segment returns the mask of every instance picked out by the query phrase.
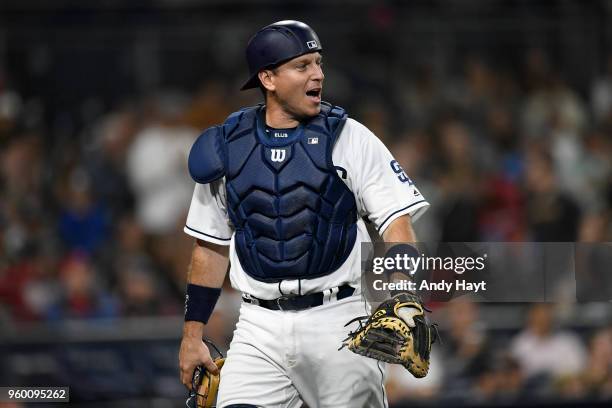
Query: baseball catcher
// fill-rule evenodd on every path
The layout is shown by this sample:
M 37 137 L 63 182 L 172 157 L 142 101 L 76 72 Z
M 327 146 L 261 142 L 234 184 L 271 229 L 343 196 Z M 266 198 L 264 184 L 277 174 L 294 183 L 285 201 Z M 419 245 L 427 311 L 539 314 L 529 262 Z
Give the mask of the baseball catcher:
M 371 316 L 362 316 L 351 320 L 345 326 L 359 320 L 359 328 L 348 335 L 341 348 L 348 346 L 349 350 L 361 355 L 389 363 L 400 364 L 416 377 L 421 378 L 428 374 L 431 346 L 438 337 L 436 324 L 429 324 L 425 315 L 426 310 L 423 306 L 419 296 L 413 293 L 400 293 L 385 301 L 379 305 Z
M 250 76 L 241 89 L 257 89 L 263 93 L 263 103 L 235 111 L 221 124 L 205 129 L 190 150 L 188 169 L 196 184 L 184 231 L 195 238 L 187 280 L 185 321 L 179 356 L 181 382 L 190 388 L 193 369 L 201 363 L 214 374 L 218 369 L 201 338 L 217 302 L 228 270 L 232 285 L 242 296 L 240 316 L 220 378 L 217 406 L 224 408 L 269 407 L 355 407 L 384 408 L 388 405 L 383 387 L 384 373 L 378 361 L 336 350 L 346 335 L 345 322 L 363 313 L 361 293 L 361 244 L 371 242 L 364 219 L 369 220 L 386 243 L 417 242 L 411 225 L 430 205 L 379 138 L 340 107 L 322 100 L 324 85 L 323 48 L 317 34 L 305 23 L 286 19 L 259 29 L 245 47 Z M 386 354 L 411 367 L 426 366 L 433 334 L 425 323 L 421 302 L 400 298 L 369 321 L 362 334 L 356 334 L 351 349 L 380 359 Z M 208 400 L 213 389 L 195 392 L 192 399 Z M 409 323 L 387 323 L 398 314 Z M 325 361 L 326 369 L 321 371 L 321 361 Z

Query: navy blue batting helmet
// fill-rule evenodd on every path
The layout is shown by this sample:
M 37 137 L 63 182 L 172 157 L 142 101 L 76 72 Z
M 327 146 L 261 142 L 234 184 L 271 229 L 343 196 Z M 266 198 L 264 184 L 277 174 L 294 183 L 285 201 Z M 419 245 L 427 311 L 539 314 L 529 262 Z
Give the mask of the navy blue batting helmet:
M 258 73 L 264 69 L 270 69 L 296 57 L 309 53 L 322 51 L 321 44 L 316 33 L 307 24 L 294 20 L 284 20 L 268 25 L 257 32 L 249 41 L 246 51 L 246 55 L 249 68 L 250 77 L 248 81 L 242 86 L 241 90 L 259 87 Z

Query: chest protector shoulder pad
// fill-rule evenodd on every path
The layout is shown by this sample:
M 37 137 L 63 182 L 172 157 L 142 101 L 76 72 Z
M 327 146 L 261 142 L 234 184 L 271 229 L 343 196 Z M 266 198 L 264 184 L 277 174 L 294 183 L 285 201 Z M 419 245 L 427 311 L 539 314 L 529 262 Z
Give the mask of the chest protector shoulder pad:
M 190 173 L 197 182 L 208 182 L 226 176 L 228 214 L 235 228 L 235 247 L 242 267 L 250 276 L 261 281 L 274 282 L 286 279 L 308 279 L 332 273 L 345 261 L 355 244 L 357 215 L 356 204 L 353 194 L 338 175 L 332 161 L 332 149 L 347 117 L 344 109 L 322 102 L 320 114 L 301 125 L 289 135 L 279 138 L 271 138 L 266 135 L 261 106 L 246 109 L 232 114 L 222 126 L 209 129 L 195 143 L 189 158 Z
M 235 128 L 244 112 L 252 108 L 246 108 L 230 115 L 226 120 L 222 126 L 214 126 L 207 129 L 198 137 L 191 148 L 188 160 L 188 167 L 190 175 L 197 183 L 204 184 L 214 181 L 224 176 L 227 160 L 227 152 L 225 144 L 225 135 Z

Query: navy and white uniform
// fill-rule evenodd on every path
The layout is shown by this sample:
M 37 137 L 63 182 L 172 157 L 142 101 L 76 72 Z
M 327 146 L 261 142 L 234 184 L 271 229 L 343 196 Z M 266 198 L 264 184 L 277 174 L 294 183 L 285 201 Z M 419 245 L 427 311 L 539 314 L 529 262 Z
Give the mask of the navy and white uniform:
M 352 318 L 370 312 L 361 297 L 361 243 L 371 242 L 363 218 L 370 220 L 381 235 L 393 220 L 408 213 L 415 221 L 430 205 L 380 140 L 363 125 L 347 116 L 343 109 L 322 102 L 320 115 L 294 129 L 275 130 L 265 127 L 263 106 L 244 109 L 231 115 L 224 125 L 208 129 L 196 142 L 190 154 L 190 173 L 197 182 L 184 231 L 195 238 L 230 247 L 230 278 L 232 286 L 247 299 L 271 300 L 290 295 L 324 294 L 323 305 L 296 311 L 270 310 L 253 303 L 242 302 L 239 320 L 221 376 L 218 405 L 249 404 L 265 407 L 298 407 L 305 403 L 310 407 L 383 407 L 387 405 L 384 393 L 384 364 L 338 348 L 349 330 L 343 325 Z M 355 289 L 351 296 L 338 299 L 348 286 Z

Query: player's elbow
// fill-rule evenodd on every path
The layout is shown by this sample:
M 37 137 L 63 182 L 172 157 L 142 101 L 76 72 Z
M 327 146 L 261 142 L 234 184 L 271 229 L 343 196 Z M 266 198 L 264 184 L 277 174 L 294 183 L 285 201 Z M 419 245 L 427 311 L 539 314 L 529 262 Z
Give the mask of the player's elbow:
M 198 251 L 199 252 L 203 251 L 207 252 L 211 251 L 218 255 L 222 257 L 229 258 L 229 245 L 221 245 L 202 240 L 196 239 L 194 247 L 194 252 Z

